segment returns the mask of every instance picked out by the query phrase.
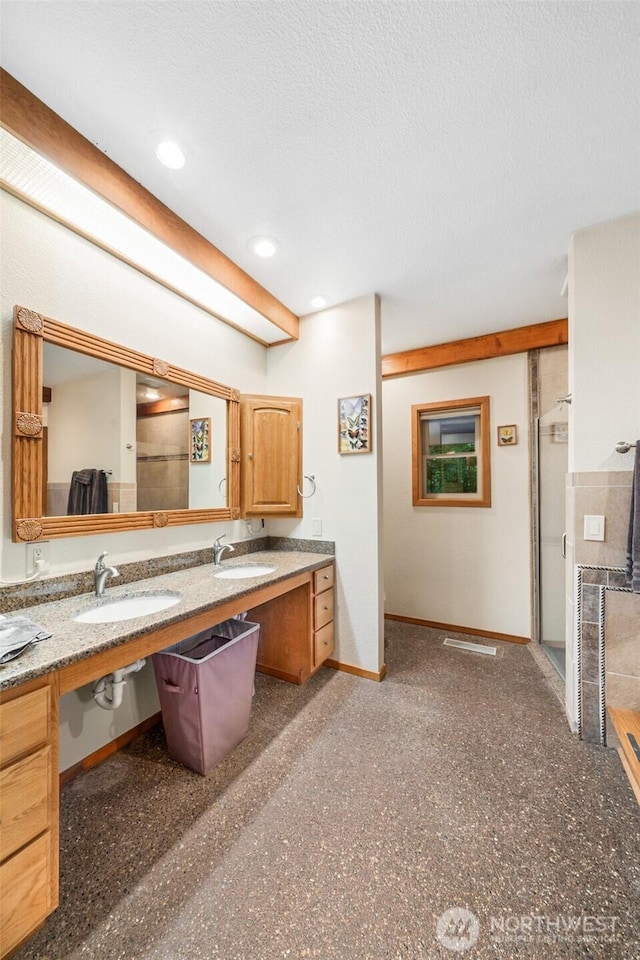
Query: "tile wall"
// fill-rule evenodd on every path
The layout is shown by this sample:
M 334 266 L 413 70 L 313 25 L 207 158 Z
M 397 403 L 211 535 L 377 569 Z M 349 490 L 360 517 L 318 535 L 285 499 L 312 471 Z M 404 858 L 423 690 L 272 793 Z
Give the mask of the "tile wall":
M 571 563 L 567 572 L 572 582 L 568 593 L 570 601 L 568 614 L 576 636 L 576 658 L 578 718 L 580 733 L 583 739 L 604 745 L 611 742 L 611 730 L 607 719 L 606 706 L 640 709 L 640 595 L 632 594 L 626 585 L 624 566 L 631 494 L 632 471 L 605 471 L 568 474 L 567 503 Z M 584 515 L 602 515 L 606 517 L 605 541 L 584 541 Z

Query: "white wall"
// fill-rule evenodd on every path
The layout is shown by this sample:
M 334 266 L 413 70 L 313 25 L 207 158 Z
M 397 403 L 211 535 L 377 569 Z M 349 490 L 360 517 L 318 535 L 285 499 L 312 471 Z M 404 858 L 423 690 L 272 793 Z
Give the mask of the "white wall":
M 190 389 L 189 394 L 189 419 L 210 418 L 210 442 L 211 458 L 209 463 L 189 463 L 189 509 L 226 507 L 227 484 L 221 482 L 226 476 L 227 431 L 226 426 L 226 403 L 223 399 Z
M 317 494 L 303 501 L 303 518 L 299 520 L 274 520 L 269 523 L 270 534 L 312 539 L 314 517 L 322 522 L 322 538 L 336 541 L 337 591 L 337 644 L 334 659 L 377 673 L 383 662 L 382 581 L 380 544 L 381 476 L 380 339 L 379 300 L 373 294 L 301 319 L 300 341 L 268 350 L 268 392 L 275 395 L 303 397 L 304 425 L 303 473 L 316 475 Z M 373 452 L 369 454 L 343 455 L 338 454 L 337 399 L 366 393 L 372 394 L 372 420 Z M 310 484 L 305 480 L 304 493 L 310 493 Z
M 52 394 L 52 401 L 48 406 L 48 482 L 70 483 L 72 471 L 88 468 L 113 470 L 114 478 L 119 481 L 123 479 L 120 475 L 121 441 L 121 382 L 120 371 L 116 367 L 90 377 L 71 380 L 57 386 Z
M 2 331 L 3 431 L 3 465 L 0 481 L 2 509 L 2 531 L 0 574 L 5 580 L 26 575 L 26 546 L 11 543 L 11 352 L 14 304 L 21 304 L 53 318 L 171 362 L 247 392 L 263 393 L 266 389 L 266 349 L 187 302 L 3 191 L 0 195 L 2 285 L 0 295 Z M 224 530 L 232 540 L 244 537 L 245 527 L 239 522 L 173 527 L 166 529 L 53 540 L 49 545 L 51 575 L 90 569 L 101 550 L 107 549 L 113 562 L 125 562 L 207 546 Z
M 169 361 L 246 392 L 266 393 L 266 349 L 185 301 L 13 197 L 0 192 L 2 282 L 0 300 L 2 331 L 2 391 L 3 399 L 1 497 L 2 508 L 1 575 L 4 579 L 21 578 L 26 572 L 26 545 L 11 543 L 11 438 L 12 434 L 11 365 L 14 304 L 20 304 L 61 321 Z M 231 540 L 246 536 L 245 526 L 239 521 L 232 523 L 185 526 L 156 530 L 54 540 L 49 543 L 50 575 L 91 569 L 100 551 L 107 549 L 114 564 L 210 546 L 214 538 L 224 531 Z M 123 708 L 110 714 L 93 705 L 89 688 L 83 688 L 62 698 L 60 736 L 61 770 L 72 765 L 159 709 L 151 665 L 127 683 Z
M 570 416 L 569 470 L 575 472 L 599 470 L 623 470 L 632 468 L 632 453 L 622 456 L 615 452 L 615 444 L 619 439 L 636 440 L 640 434 L 640 214 L 579 230 L 572 236 L 569 252 L 569 387 L 573 397 Z
M 383 381 L 384 421 L 384 531 L 385 611 L 393 614 L 530 638 L 530 531 L 527 387 L 527 355 L 518 355 L 448 367 Z M 492 507 L 486 508 L 412 506 L 411 404 L 445 401 L 486 395 L 490 396 L 490 415 Z M 517 424 L 519 441 L 516 447 L 497 447 L 496 425 Z
M 580 512 L 576 508 L 576 489 L 572 484 L 575 475 L 582 474 L 579 484 L 589 486 L 585 473 L 599 472 L 598 487 L 592 490 L 600 498 L 585 512 L 606 515 L 605 543 L 600 546 L 615 557 L 615 566 L 624 564 L 627 516 L 621 516 L 620 487 L 607 485 L 607 474 L 633 470 L 634 450 L 623 456 L 614 450 L 618 440 L 636 441 L 640 435 L 640 215 L 634 215 L 579 230 L 572 236 L 569 251 L 569 391 L 573 394 L 569 415 L 569 484 L 567 490 L 567 592 L 566 626 L 567 642 L 566 709 L 570 723 L 575 727 L 578 711 L 575 618 L 575 562 L 584 562 L 585 543 L 580 540 Z M 591 554 L 586 562 L 597 562 Z

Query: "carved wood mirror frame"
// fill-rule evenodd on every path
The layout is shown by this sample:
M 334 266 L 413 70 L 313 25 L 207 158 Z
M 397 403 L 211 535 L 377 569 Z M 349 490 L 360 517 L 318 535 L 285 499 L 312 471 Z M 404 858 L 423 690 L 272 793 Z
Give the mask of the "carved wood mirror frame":
M 14 308 L 13 405 L 14 410 L 12 471 L 13 485 L 13 516 L 12 533 L 14 542 L 29 542 L 58 538 L 238 519 L 240 515 L 240 396 L 239 391 L 161 360 L 64 324 L 21 306 Z M 227 506 L 223 508 L 175 510 L 65 516 L 42 516 L 43 450 L 43 345 L 44 341 L 146 374 L 161 378 L 227 400 Z

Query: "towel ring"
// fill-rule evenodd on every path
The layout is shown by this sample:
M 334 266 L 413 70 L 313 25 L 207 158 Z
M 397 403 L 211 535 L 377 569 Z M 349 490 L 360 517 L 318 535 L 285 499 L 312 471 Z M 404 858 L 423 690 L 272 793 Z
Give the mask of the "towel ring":
M 304 494 L 297 484 L 297 490 L 298 494 L 301 498 L 306 499 L 311 497 L 315 494 L 317 486 L 315 479 L 315 475 L 304 475 L 304 479 L 309 481 L 311 483 L 312 487 L 311 493 L 307 495 Z

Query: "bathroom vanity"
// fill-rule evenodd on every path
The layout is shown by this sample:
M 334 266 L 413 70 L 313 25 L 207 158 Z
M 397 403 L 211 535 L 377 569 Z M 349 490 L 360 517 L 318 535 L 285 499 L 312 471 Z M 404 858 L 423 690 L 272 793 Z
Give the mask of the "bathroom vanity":
M 241 579 L 216 578 L 216 567 L 205 565 L 121 586 L 110 586 L 101 600 L 86 594 L 28 608 L 25 613 L 52 632 L 52 638 L 31 648 L 22 658 L 3 668 L 0 678 L 0 787 L 2 804 L 0 886 L 0 956 L 5 956 L 36 931 L 58 904 L 59 777 L 58 772 L 58 697 L 244 611 L 261 626 L 257 670 L 291 682 L 302 683 L 330 657 L 334 648 L 334 559 L 328 555 L 287 551 L 266 551 L 223 562 L 222 569 L 261 563 L 275 567 L 273 573 Z M 163 611 L 116 622 L 86 624 L 74 619 L 96 606 L 107 605 L 122 597 L 154 595 L 173 591 L 181 596 L 177 604 Z

